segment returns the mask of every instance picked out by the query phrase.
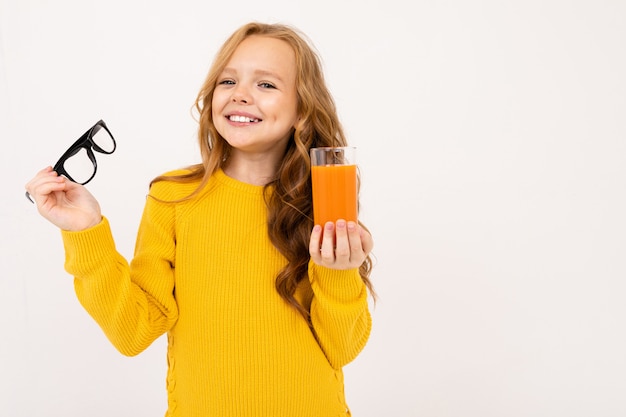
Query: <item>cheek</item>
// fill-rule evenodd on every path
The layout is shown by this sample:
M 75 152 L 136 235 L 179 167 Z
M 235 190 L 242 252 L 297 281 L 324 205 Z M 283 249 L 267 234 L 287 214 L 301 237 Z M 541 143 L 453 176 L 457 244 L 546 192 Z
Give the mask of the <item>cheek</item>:
M 225 119 L 222 115 L 219 105 L 215 100 L 213 100 L 211 110 L 211 117 L 213 125 L 220 135 L 223 135 L 223 131 L 225 127 L 226 123 Z
M 229 96 L 219 89 L 215 89 L 213 93 L 211 104 L 213 114 L 215 115 L 216 112 L 220 112 L 228 101 L 229 100 Z
M 219 108 L 219 97 L 215 95 L 214 95 L 211 102 L 211 106 L 212 116 L 215 116 L 216 113 Z
M 294 126 L 298 119 L 297 102 L 292 100 L 278 100 L 274 103 L 272 103 L 272 108 L 275 109 L 275 117 L 278 119 L 282 119 L 283 122 Z
M 211 103 L 211 115 L 214 122 L 221 120 L 222 111 L 223 107 L 223 103 L 220 100 L 219 96 L 214 96 Z
M 298 122 L 300 120 L 300 116 L 298 112 L 298 101 L 297 97 L 294 97 L 290 100 L 289 107 L 291 111 L 292 126 L 295 126 Z

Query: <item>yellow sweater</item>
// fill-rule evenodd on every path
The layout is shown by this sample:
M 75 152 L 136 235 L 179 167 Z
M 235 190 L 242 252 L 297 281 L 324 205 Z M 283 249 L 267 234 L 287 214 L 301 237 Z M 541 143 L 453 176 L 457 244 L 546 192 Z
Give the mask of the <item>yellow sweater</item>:
M 309 280 L 303 280 L 296 295 L 310 310 L 314 333 L 299 313 L 281 298 L 274 287 L 275 277 L 286 261 L 270 242 L 267 233 L 266 210 L 262 187 L 239 182 L 218 171 L 198 197 L 184 203 L 164 203 L 148 196 L 138 234 L 134 257 L 130 265 L 116 250 L 107 219 L 88 231 L 62 232 L 66 255 L 66 270 L 75 277 L 75 290 L 82 305 L 98 323 L 114 346 L 125 355 L 138 355 L 162 334 L 168 333 L 167 417 L 308 417 L 350 416 L 344 396 L 342 367 L 354 359 L 366 344 L 371 326 L 366 289 L 356 269 L 347 271 L 331 270 L 309 262 Z M 149 194 L 163 200 L 175 200 L 187 195 L 198 185 L 157 182 Z

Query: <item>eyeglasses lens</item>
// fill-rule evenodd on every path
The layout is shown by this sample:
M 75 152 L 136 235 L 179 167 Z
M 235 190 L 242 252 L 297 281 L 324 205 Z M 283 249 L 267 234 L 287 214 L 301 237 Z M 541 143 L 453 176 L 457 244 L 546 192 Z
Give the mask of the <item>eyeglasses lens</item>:
M 94 173 L 95 169 L 94 165 L 89 157 L 87 150 L 84 148 L 80 148 L 75 154 L 65 160 L 63 164 L 63 168 L 68 175 L 76 182 L 80 184 L 85 183 L 91 179 Z
M 95 127 L 100 129 L 92 133 L 92 139 L 93 143 L 106 153 L 112 153 L 115 149 L 115 143 L 112 137 L 106 129 L 100 127 L 99 125 Z

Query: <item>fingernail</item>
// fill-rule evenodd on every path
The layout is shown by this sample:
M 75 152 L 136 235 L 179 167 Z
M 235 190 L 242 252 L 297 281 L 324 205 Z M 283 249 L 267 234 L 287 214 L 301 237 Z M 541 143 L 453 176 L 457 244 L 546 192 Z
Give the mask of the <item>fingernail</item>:
M 315 225 L 313 229 L 313 232 L 317 232 L 317 233 L 321 232 L 321 228 L 322 229 L 320 225 Z
M 337 228 L 342 228 L 342 229 L 346 227 L 346 223 L 345 220 L 338 220 L 337 223 Z
M 348 229 L 351 231 L 355 230 L 356 228 L 356 223 L 352 221 L 349 221 L 347 225 Z

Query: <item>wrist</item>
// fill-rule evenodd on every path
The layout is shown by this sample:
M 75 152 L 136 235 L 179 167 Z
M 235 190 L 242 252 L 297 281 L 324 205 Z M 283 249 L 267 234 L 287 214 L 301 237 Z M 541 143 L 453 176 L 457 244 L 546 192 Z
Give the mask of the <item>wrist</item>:
M 71 232 L 79 232 L 87 230 L 92 228 L 98 225 L 102 222 L 102 215 L 98 215 L 93 217 L 94 218 L 87 219 L 83 222 L 73 222 L 60 228 L 64 231 Z

